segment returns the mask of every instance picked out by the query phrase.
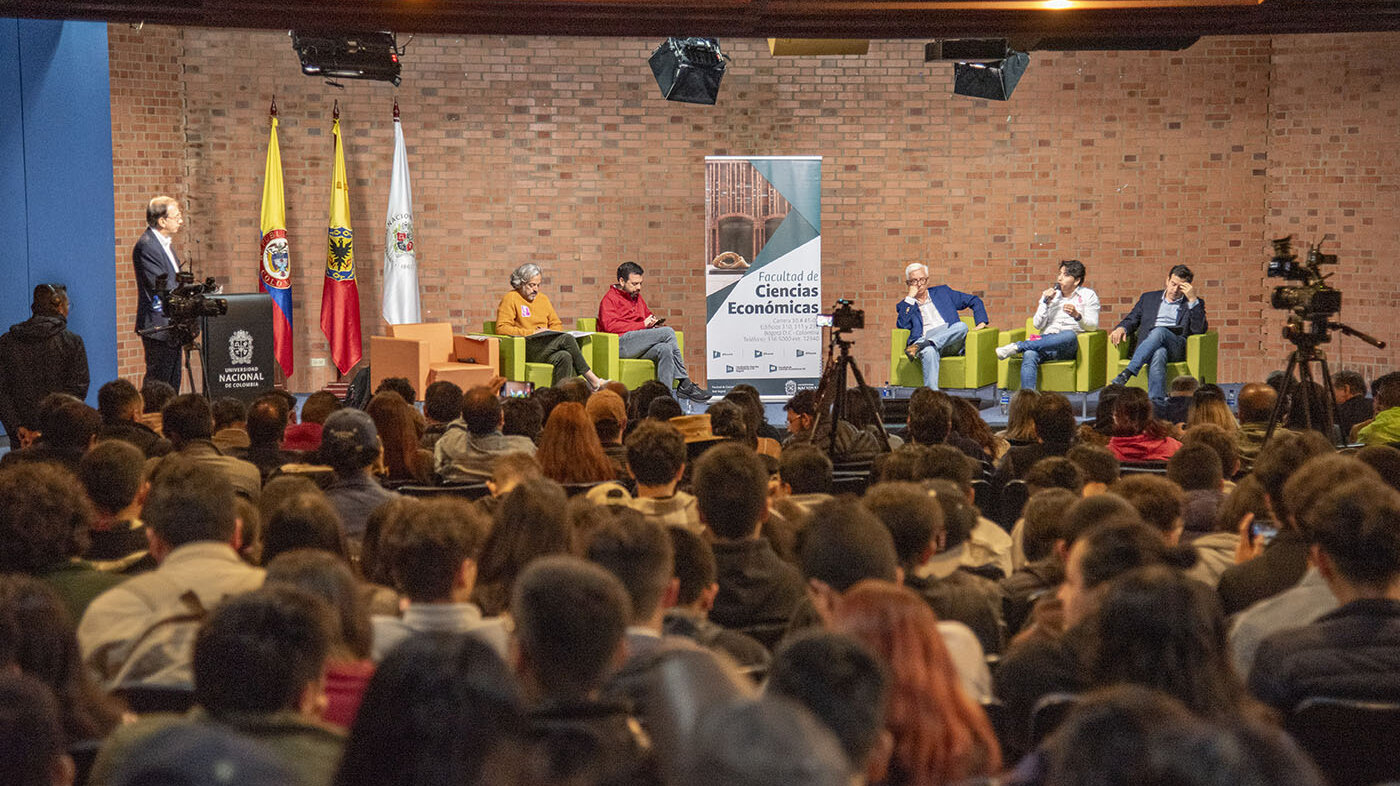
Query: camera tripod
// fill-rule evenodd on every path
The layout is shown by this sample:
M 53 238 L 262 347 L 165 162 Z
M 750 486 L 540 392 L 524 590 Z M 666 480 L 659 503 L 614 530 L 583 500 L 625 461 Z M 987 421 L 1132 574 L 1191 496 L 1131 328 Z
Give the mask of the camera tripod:
M 168 334 L 180 340 L 184 369 L 190 380 L 191 392 L 195 390 L 197 379 L 199 383 L 199 394 L 208 399 L 207 380 L 201 376 L 197 378 L 193 372 L 191 359 L 192 355 L 199 355 L 202 368 L 205 362 L 202 347 L 198 339 L 198 329 L 195 325 L 177 324 L 173 323 L 136 332 L 143 337 L 156 337 Z
M 1303 323 L 1305 318 L 1292 315 L 1286 324 L 1282 335 L 1296 346 L 1289 358 L 1281 388 L 1268 424 L 1265 436 L 1266 443 L 1284 418 L 1285 407 L 1290 407 L 1295 395 L 1300 396 L 1305 428 L 1318 430 L 1330 436 L 1334 425 L 1339 421 L 1335 391 L 1325 354 L 1317 346 L 1331 341 L 1330 331 L 1334 330 L 1362 340 L 1378 349 L 1385 349 L 1386 343 L 1340 322 L 1331 321 L 1323 314 L 1309 320 L 1311 328 L 1304 330 Z M 1314 408 L 1317 403 L 1324 404 L 1322 423 L 1313 424 Z M 1322 384 L 1318 385 L 1311 370 L 1314 363 L 1321 369 Z M 1339 444 L 1346 444 L 1349 435 L 1341 434 Z M 1314 396 L 1321 394 L 1322 402 L 1314 403 Z
M 830 431 L 824 436 L 828 440 L 827 449 L 828 455 L 834 455 L 838 433 L 837 426 L 846 415 L 847 372 L 853 374 L 859 390 L 867 389 L 863 374 L 850 357 L 850 351 L 853 341 L 842 337 L 846 331 L 832 327 L 827 356 L 817 390 L 811 442 L 816 445 L 823 434 L 822 427 Z M 890 450 L 888 435 L 881 420 L 877 417 L 876 424 L 882 449 L 886 452 Z

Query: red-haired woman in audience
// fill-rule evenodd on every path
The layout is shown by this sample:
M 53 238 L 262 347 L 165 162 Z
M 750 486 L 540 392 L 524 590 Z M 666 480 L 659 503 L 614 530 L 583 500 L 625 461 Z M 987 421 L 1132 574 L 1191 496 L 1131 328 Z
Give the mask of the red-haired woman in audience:
M 995 774 L 1001 769 L 1001 754 L 996 738 L 984 711 L 965 694 L 937 626 L 937 619 L 926 602 L 908 588 L 869 579 L 854 586 L 845 593 L 833 616 L 833 628 L 861 640 L 883 659 L 891 671 L 891 696 L 885 724 L 893 739 L 893 750 L 883 782 L 895 786 L 928 786 Z
M 1170 436 L 1170 428 L 1154 416 L 1153 406 L 1145 390 L 1130 387 L 1124 389 L 1115 401 L 1113 411 L 1113 423 L 1114 435 L 1109 442 L 1109 448 L 1119 460 L 1128 462 L 1167 461 L 1180 447 L 1181 443 Z
M 562 484 L 596 483 L 616 479 L 616 469 L 602 448 L 591 419 L 587 415 L 583 405 L 573 402 L 562 402 L 553 409 L 540 435 L 536 455 L 545 476 Z
M 431 483 L 433 471 L 433 453 L 419 447 L 420 430 L 413 408 L 397 392 L 385 391 L 375 395 L 366 406 L 366 412 L 374 422 L 383 447 L 384 461 L 387 471 L 387 480 Z

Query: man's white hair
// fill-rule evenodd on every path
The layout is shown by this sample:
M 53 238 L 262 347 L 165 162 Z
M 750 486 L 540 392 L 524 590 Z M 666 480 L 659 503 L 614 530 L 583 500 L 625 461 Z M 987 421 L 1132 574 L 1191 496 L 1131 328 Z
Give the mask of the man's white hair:
M 926 272 L 928 271 L 928 267 L 924 263 L 913 262 L 908 265 L 905 270 L 905 277 L 907 280 L 915 270 L 922 269 Z

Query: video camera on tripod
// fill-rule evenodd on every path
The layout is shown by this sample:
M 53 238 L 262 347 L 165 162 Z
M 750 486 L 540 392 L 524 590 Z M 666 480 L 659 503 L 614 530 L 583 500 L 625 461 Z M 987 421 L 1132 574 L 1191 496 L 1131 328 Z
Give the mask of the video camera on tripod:
M 1274 254 L 1267 267 L 1267 276 L 1303 282 L 1299 285 L 1285 285 L 1276 287 L 1272 293 L 1271 304 L 1276 309 L 1289 310 L 1302 319 L 1324 318 L 1341 312 L 1341 292 L 1326 283 L 1329 274 L 1322 274 L 1321 265 L 1338 265 L 1338 255 L 1321 253 L 1320 244 L 1311 245 L 1303 262 L 1291 250 L 1292 236 L 1273 240 Z
M 864 329 L 865 323 L 865 311 L 853 308 L 853 301 L 846 299 L 838 299 L 831 313 L 817 315 L 817 326 L 822 327 L 831 327 L 834 335 Z

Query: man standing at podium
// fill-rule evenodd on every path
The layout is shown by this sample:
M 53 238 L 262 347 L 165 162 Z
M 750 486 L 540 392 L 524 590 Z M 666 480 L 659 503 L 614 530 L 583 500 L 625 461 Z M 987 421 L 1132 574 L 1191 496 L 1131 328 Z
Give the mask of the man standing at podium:
M 169 325 L 162 306 L 155 295 L 160 275 L 166 277 L 166 287 L 174 289 L 180 264 L 171 246 L 173 238 L 183 226 L 183 216 L 178 202 L 169 196 L 155 196 L 148 204 L 146 213 L 148 228 L 137 241 L 131 253 L 137 287 L 137 310 L 134 329 L 138 332 Z M 178 393 L 181 383 L 181 342 L 169 330 L 141 336 L 146 358 L 146 381 L 157 380 L 168 382 Z

